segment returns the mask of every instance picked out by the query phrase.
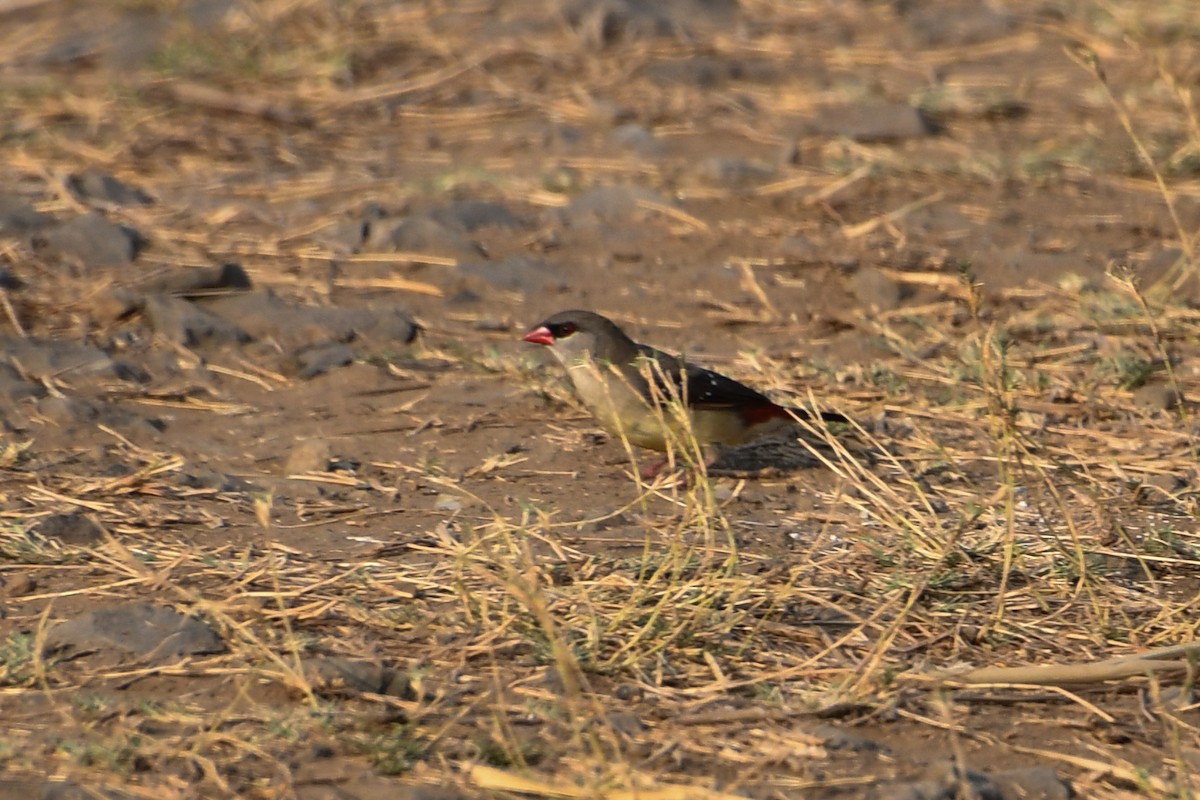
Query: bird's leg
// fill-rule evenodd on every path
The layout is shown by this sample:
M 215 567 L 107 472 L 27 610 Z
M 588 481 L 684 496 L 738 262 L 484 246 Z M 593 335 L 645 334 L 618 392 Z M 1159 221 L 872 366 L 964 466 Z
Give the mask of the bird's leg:
M 643 465 L 639 469 L 639 474 L 642 480 L 649 481 L 657 477 L 660 472 L 670 463 L 671 459 L 665 456 Z
M 642 466 L 639 470 L 639 475 L 643 480 L 650 481 L 657 477 L 665 467 L 673 464 L 674 460 L 669 456 L 664 456 Z M 720 455 L 720 447 L 714 444 L 703 447 L 703 465 L 704 472 L 715 463 Z

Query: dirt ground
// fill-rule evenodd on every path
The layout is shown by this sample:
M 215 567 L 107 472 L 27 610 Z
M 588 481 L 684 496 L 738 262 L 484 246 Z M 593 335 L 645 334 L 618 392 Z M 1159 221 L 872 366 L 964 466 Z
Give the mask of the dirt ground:
M 1193 697 L 1200 579 L 1195 407 L 1200 381 L 1200 121 L 1200 10 L 1192 2 L 712 0 L 246 0 L 0 0 L 0 798 L 284 798 L 592 797 L 597 798 L 1187 798 L 1200 790 L 1200 713 Z M 708 474 L 639 480 L 646 458 L 596 428 L 545 354 L 520 335 L 550 313 L 575 306 L 612 316 L 634 336 L 735 376 L 780 400 L 839 410 L 856 424 L 803 434 L 801 469 L 757 449 Z

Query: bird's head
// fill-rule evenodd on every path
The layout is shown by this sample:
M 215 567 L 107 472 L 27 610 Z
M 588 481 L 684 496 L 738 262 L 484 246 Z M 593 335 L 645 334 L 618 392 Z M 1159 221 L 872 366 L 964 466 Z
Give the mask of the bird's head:
M 568 310 L 553 315 L 529 330 L 523 337 L 523 341 L 548 346 L 558 359 L 566 364 L 589 358 L 610 361 L 618 361 L 627 357 L 627 351 L 632 351 L 636 347 L 623 331 L 607 318 L 589 311 L 579 310 Z

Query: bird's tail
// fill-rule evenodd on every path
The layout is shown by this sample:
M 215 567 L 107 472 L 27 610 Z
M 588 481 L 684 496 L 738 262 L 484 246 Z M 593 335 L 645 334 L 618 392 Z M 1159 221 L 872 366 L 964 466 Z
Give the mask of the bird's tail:
M 811 421 L 817 420 L 827 423 L 839 423 L 848 424 L 851 422 L 850 418 L 838 412 L 822 410 L 818 412 L 814 412 L 806 408 L 798 407 L 780 407 L 782 411 L 789 415 L 794 415 L 802 420 Z
M 840 423 L 849 424 L 852 420 L 841 413 L 823 410 L 818 413 L 802 407 L 792 407 L 770 404 L 748 409 L 744 414 L 748 424 L 758 424 L 774 419 L 799 419 L 807 421 L 819 421 L 827 423 Z

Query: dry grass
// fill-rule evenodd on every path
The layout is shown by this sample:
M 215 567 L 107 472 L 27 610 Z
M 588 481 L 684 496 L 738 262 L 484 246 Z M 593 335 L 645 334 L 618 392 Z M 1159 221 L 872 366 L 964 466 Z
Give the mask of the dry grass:
M 10 435 L 0 453 L 2 575 L 33 586 L 5 603 L 32 623 L 0 642 L 0 698 L 9 726 L 0 743 L 5 772 L 61 774 L 146 797 L 287 796 L 279 787 L 323 777 L 304 754 L 330 747 L 381 774 L 473 790 L 564 797 L 726 797 L 746 786 L 764 792 L 858 790 L 893 777 L 886 763 L 841 770 L 819 720 L 901 726 L 960 748 L 965 741 L 1059 765 L 1089 797 L 1192 798 L 1198 737 L 1192 691 L 1200 638 L 1195 419 L 1192 406 L 1141 408 L 1130 392 L 1158 375 L 1181 398 L 1196 396 L 1200 314 L 1176 298 L 1196 273 L 1195 232 L 1176 204 L 1200 191 L 1183 165 L 1200 147 L 1189 83 L 1171 70 L 1179 47 L 1127 49 L 1123 37 L 1161 43 L 1163 27 L 1200 24 L 1189 3 L 1167 3 L 1152 15 L 1133 2 L 1098 4 L 1049 27 L 1087 44 L 1084 66 L 1116 57 L 1138 83 L 1124 97 L 1098 67 L 1085 82 L 1137 156 L 1127 175 L 1090 159 L 1084 140 L 1044 140 L 1006 165 L 942 139 L 915 153 L 840 141 L 822 146 L 822 165 L 758 190 L 766 198 L 805 187 L 816 209 L 866 180 L 894 181 L 906 199 L 838 221 L 846 241 L 882 232 L 901 238 L 906 219 L 943 196 L 923 183 L 946 176 L 990 180 L 1009 170 L 1026 185 L 1087 170 L 1169 210 L 1178 265 L 1149 287 L 1115 264 L 1106 277 L 1067 275 L 998 291 L 946 270 L 897 270 L 896 279 L 940 292 L 936 301 L 859 320 L 892 355 L 873 364 L 837 366 L 834 377 L 851 387 L 837 409 L 880 417 L 838 437 L 811 430 L 821 475 L 801 480 L 806 503 L 750 515 L 738 501 L 748 483 L 707 477 L 695 442 L 678 442 L 680 461 L 694 466 L 689 483 L 630 481 L 618 508 L 581 520 L 529 501 L 517 510 L 489 499 L 487 480 L 517 471 L 522 458 L 482 453 L 472 475 L 395 462 L 373 464 L 375 480 L 345 478 L 354 499 L 306 499 L 284 508 L 272 497 L 180 489 L 181 454 L 142 449 L 114 434 L 109 455 L 134 468 L 114 479 L 88 448 L 42 453 Z M 367 192 L 389 202 L 454 190 L 550 205 L 542 180 L 500 155 L 467 169 L 442 156 L 404 156 L 408 186 L 375 176 L 366 155 L 386 146 L 394 126 L 476 142 L 532 113 L 581 124 L 594 118 L 588 99 L 620 93 L 634 108 L 661 100 L 633 78 L 648 60 L 692 53 L 687 42 L 636 41 L 619 53 L 581 49 L 572 32 L 537 44 L 507 39 L 472 47 L 476 31 L 438 24 L 433 4 L 344 4 L 291 0 L 247 5 L 226 42 L 174 27 L 149 73 L 116 87 L 97 74 L 55 83 L 28 70 L 4 98 L 21 122 L 6 129 L 12 170 L 46 185 L 48 212 L 77 205 L 60 180 L 82 158 L 175 198 L 202 196 L 242 171 L 246 145 L 285 125 L 265 158 L 281 177 L 239 185 L 235 203 L 185 213 L 179 199 L 144 210 L 112 210 L 156 240 L 151 262 L 174 266 L 240 258 L 258 281 L 306 298 L 380 287 L 436 301 L 441 290 L 421 276 L 342 284 L 312 277 L 332 253 L 309 236 L 328 215 L 356 206 Z M 48 663 L 38 647 L 52 621 L 91 604 L 147 597 L 205 617 L 229 643 L 228 653 L 169 665 Z M 428 532 L 360 558 L 291 546 L 289 536 L 306 527 L 352 521 L 368 536 L 405 524 L 371 505 L 418 484 L 464 500 Z M 901 59 L 881 42 L 869 41 L 828 55 L 837 79 L 823 93 L 801 83 L 750 91 L 785 116 L 855 96 L 854 71 Z M 790 35 L 843 8 L 759 0 L 742 5 L 776 23 L 767 35 L 713 39 L 715 56 L 787 55 Z M 465 355 L 434 340 L 427 353 L 571 403 L 561 387 L 510 353 Z M 757 307 L 711 301 L 712 318 L 794 332 L 758 278 L 775 263 L 747 254 L 739 275 Z M 42 515 L 81 508 L 103 523 L 109 535 L 92 547 L 63 546 L 29 531 Z M 372 660 L 400 672 L 392 691 L 348 687 L 312 671 L 317 656 Z M 41 335 L 73 329 L 87 303 L 60 308 L 71 282 L 47 273 L 33 302 Z M 812 368 L 754 353 L 729 366 L 776 393 L 813 379 Z M 665 185 L 654 165 L 568 156 L 559 165 L 595 185 L 618 177 Z M 997 705 L 1017 704 L 1051 733 L 1017 742 L 976 719 Z M 0 34 L 12 64 L 40 51 L 57 27 Z M 710 233 L 714 222 L 674 209 L 658 210 L 681 236 Z M 248 533 L 251 544 L 197 544 L 191 532 L 226 526 Z M 681 90 L 676 101 L 699 117 L 730 98 Z M 181 130 L 210 112 L 223 120 L 185 147 Z M 218 364 L 262 388 L 286 388 L 284 378 Z M 1167 648 L 1116 676 L 1093 665 Z M 1034 33 L 992 42 L 998 55 L 1030 52 Z M 452 269 L 455 260 L 401 253 L 393 263 Z M 248 404 L 187 401 L 202 414 L 246 413 Z M 1174 151 L 1158 158 L 1146 131 L 1179 133 Z M 1103 729 L 1110 746 L 1078 746 L 1077 728 Z M 916 65 L 931 70 L 965 55 L 929 50 Z M 566 80 L 539 87 L 530 75 L 579 74 L 589 92 Z M 339 153 L 325 170 L 287 168 L 311 163 L 325 145 Z M 123 690 L 144 685 L 179 702 L 144 701 Z M 961 204 L 965 216 L 994 222 L 993 211 Z M 787 493 L 787 479 L 761 482 L 764 493 Z M 967 85 L 974 98 L 993 89 L 983 76 Z M 897 69 L 888 90 L 902 91 L 912 76 Z M 1124 748 L 1129 727 L 1150 747 Z M 486 99 L 463 104 L 464 86 Z M 1052 673 L 995 669 L 1054 666 Z M 784 224 L 763 216 L 761 234 Z M 144 148 L 172 157 L 136 159 Z

